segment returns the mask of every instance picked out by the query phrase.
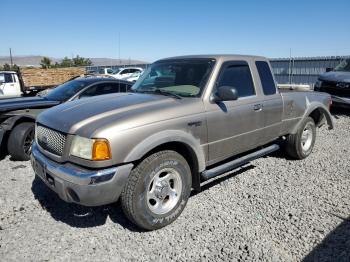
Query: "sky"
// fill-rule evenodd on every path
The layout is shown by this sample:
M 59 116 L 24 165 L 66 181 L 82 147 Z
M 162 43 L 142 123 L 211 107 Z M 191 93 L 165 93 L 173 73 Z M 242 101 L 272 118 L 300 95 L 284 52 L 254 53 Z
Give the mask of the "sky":
M 85 0 L 0 0 L 1 20 L 0 47 L 0 56 L 8 56 L 10 46 L 14 55 L 41 55 L 58 58 L 66 56 L 102 57 L 132 59 L 150 62 L 164 57 L 193 54 L 242 54 L 261 55 L 273 58 L 294 56 L 350 55 L 350 0 L 303 0 L 237 0 L 176 0 L 170 1 L 162 0 L 134 0 L 130 1 L 108 0 L 99 1 Z

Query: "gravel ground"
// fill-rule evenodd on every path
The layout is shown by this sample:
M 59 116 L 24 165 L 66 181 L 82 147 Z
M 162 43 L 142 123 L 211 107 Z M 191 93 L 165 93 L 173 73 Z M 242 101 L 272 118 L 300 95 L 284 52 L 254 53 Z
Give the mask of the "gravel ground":
M 118 204 L 95 208 L 87 208 L 63 202 L 40 182 L 34 179 L 34 174 L 28 162 L 13 162 L 6 158 L 0 162 L 0 261 L 43 260 L 107 260 L 122 261 L 129 260 L 160 261 L 173 260 L 210 261 L 215 260 L 254 261 L 258 260 L 275 261 L 350 261 L 350 116 L 339 114 L 335 115 L 336 129 L 329 132 L 324 126 L 319 131 L 314 151 L 310 157 L 302 161 L 286 160 L 281 153 L 254 161 L 249 166 L 205 186 L 203 192 L 192 195 L 183 213 L 177 221 L 163 229 L 151 232 L 141 232 L 126 220 Z

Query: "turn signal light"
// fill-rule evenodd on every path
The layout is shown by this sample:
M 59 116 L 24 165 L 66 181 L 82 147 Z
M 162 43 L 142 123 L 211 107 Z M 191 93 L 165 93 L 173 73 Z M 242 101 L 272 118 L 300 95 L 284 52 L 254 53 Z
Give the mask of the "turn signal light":
M 111 154 L 109 142 L 105 139 L 96 139 L 94 142 L 92 152 L 92 160 L 96 161 L 107 160 L 111 159 Z

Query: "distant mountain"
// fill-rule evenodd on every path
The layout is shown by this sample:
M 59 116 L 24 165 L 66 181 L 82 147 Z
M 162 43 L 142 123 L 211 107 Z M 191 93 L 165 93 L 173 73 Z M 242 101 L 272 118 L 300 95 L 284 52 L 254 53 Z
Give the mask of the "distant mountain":
M 147 63 L 147 62 L 136 60 L 122 59 L 118 60 L 120 59 L 106 58 L 90 58 L 94 66 L 107 66 L 118 65 L 139 64 L 143 64 Z M 41 59 L 45 56 L 13 56 L 13 63 L 18 65 L 21 66 L 28 66 L 39 67 L 40 63 Z M 2 65 L 6 63 L 10 64 L 10 57 L 6 56 L 0 56 L 0 65 Z M 55 61 L 59 63 L 62 59 L 63 58 L 54 58 L 50 57 L 51 60 L 54 65 Z

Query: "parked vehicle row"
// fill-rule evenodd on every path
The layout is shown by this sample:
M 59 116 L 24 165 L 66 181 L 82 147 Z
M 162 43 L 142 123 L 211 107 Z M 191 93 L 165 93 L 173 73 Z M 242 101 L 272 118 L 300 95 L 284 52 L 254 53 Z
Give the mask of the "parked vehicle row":
M 114 70 L 110 68 L 103 68 L 98 71 L 99 74 L 109 75 L 117 79 L 121 79 L 126 80 L 132 82 L 136 82 L 136 81 L 141 75 L 143 71 L 143 69 L 139 67 L 124 67 L 126 68 L 122 68 L 115 70 Z
M 127 81 L 108 78 L 85 77 L 87 78 L 78 78 L 67 82 L 55 88 L 44 96 L 28 97 L 5 99 L 0 100 L 0 144 L 2 149 L 8 151 L 13 160 L 29 160 L 31 144 L 34 138 L 34 125 L 37 115 L 46 109 L 62 103 L 100 95 L 129 91 L 133 83 Z
M 36 175 L 64 201 L 89 206 L 97 206 L 115 202 L 120 198 L 122 207 L 127 217 L 138 226 L 147 230 L 155 230 L 171 223 L 183 212 L 192 189 L 201 191 L 201 183 L 245 164 L 252 160 L 270 153 L 283 147 L 289 156 L 296 159 L 303 159 L 311 154 L 316 138 L 316 128 L 326 123 L 333 129 L 333 121 L 329 111 L 331 97 L 327 94 L 316 92 L 278 92 L 268 60 L 264 57 L 227 55 L 177 57 L 159 60 L 148 67 L 128 93 L 112 94 L 64 103 L 44 111 L 36 118 L 35 141 L 32 146 L 31 162 Z

